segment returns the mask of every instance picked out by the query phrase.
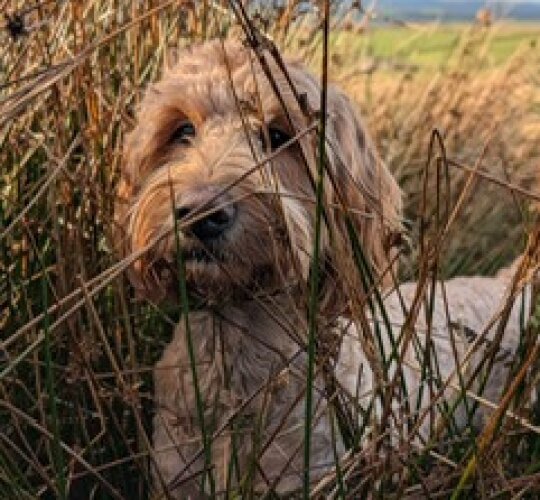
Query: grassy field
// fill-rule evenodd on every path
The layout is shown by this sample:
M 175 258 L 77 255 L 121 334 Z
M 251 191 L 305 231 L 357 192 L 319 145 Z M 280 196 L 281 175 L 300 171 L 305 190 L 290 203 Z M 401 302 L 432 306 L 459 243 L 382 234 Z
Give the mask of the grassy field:
M 428 73 L 448 66 L 459 61 L 458 49 L 466 37 L 471 39 L 470 51 L 484 51 L 481 63 L 477 69 L 490 69 L 504 63 L 519 49 L 531 44 L 537 44 L 540 34 L 540 24 L 502 22 L 487 30 L 486 28 L 469 24 L 424 24 L 399 27 L 375 27 L 365 33 L 349 32 L 335 33 L 332 40 L 334 52 L 349 54 L 350 59 L 345 62 L 351 64 L 355 56 L 368 56 L 378 59 L 388 59 L 403 65 L 408 65 Z
M 540 135 L 540 86 L 536 76 L 540 68 L 537 46 L 540 42 L 540 24 L 501 23 L 489 29 L 473 25 L 425 25 L 391 28 L 375 28 L 366 34 L 343 31 L 334 34 L 333 79 L 353 96 L 366 116 L 385 160 L 399 179 L 406 192 L 405 203 L 412 223 L 418 219 L 419 175 L 423 169 L 431 131 L 436 128 L 444 135 L 449 156 L 470 166 L 482 156 L 482 168 L 496 176 L 530 188 L 537 185 L 539 148 L 536 138 Z M 476 186 L 475 200 L 461 217 L 448 250 L 445 268 L 448 275 L 483 273 L 492 273 L 507 263 L 519 252 L 528 208 L 508 194 L 484 182 Z M 456 196 L 464 172 L 451 171 Z
M 151 489 L 149 466 L 153 396 L 151 370 L 170 337 L 179 313 L 137 299 L 121 271 L 114 251 L 113 222 L 114 201 L 125 134 L 132 129 L 135 108 L 147 83 L 158 79 L 167 51 L 226 31 L 235 18 L 225 5 L 202 16 L 202 2 L 196 3 L 195 15 L 172 1 L 143 0 L 47 1 L 30 5 L 22 0 L 3 0 L 0 7 L 7 14 L 0 32 L 0 385 L 0 498 L 148 498 Z M 463 191 L 469 167 L 478 167 L 482 175 L 496 178 L 500 184 L 478 179 L 452 226 L 451 236 L 439 256 L 441 275 L 492 274 L 520 254 L 537 222 L 532 192 L 538 193 L 540 154 L 540 25 L 501 22 L 488 29 L 470 25 L 414 25 L 390 28 L 365 26 L 355 32 L 336 26 L 331 35 L 330 79 L 344 88 L 361 110 L 382 156 L 403 187 L 409 252 L 400 270 L 403 279 L 416 278 L 421 254 L 418 243 L 421 214 L 421 188 L 432 130 L 439 129 L 451 160 L 445 202 L 454 207 Z M 532 428 L 506 424 L 487 449 L 472 489 L 479 496 L 503 498 L 537 496 L 540 449 L 538 409 L 522 409 Z M 446 456 L 416 451 L 390 469 L 369 469 L 356 483 L 367 496 L 416 498 L 445 479 L 443 496 L 451 494 L 478 447 L 473 429 L 458 442 L 436 450 Z M 282 50 L 320 71 L 320 38 L 309 23 L 282 23 L 272 19 L 265 26 Z M 438 184 L 430 168 L 428 210 L 433 211 Z M 538 362 L 531 369 L 530 380 L 538 380 Z M 527 404 L 516 397 L 516 411 Z

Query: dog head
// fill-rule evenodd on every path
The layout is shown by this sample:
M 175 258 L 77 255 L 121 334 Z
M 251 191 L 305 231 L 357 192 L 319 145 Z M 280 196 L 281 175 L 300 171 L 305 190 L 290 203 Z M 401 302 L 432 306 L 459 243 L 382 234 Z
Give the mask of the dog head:
M 209 300 L 273 289 L 289 282 L 305 282 L 309 275 L 315 230 L 315 189 L 318 153 L 317 114 L 321 88 L 318 80 L 297 63 L 287 63 L 284 70 L 267 54 L 262 62 L 248 49 L 235 42 L 212 41 L 180 52 L 177 62 L 166 70 L 162 79 L 147 90 L 137 112 L 137 125 L 126 140 L 116 214 L 117 223 L 123 232 L 117 238 L 124 255 L 138 254 L 129 272 L 132 283 L 143 294 L 155 300 L 177 295 L 177 255 L 181 252 L 188 290 Z M 324 185 L 324 215 L 320 242 L 327 294 L 335 300 L 352 279 L 354 265 L 350 248 L 350 227 L 354 229 L 368 259 L 378 271 L 388 264 L 388 250 L 384 245 L 389 233 L 398 229 L 401 201 L 399 188 L 379 158 L 349 99 L 334 88 L 329 89 L 327 104 L 326 178 Z

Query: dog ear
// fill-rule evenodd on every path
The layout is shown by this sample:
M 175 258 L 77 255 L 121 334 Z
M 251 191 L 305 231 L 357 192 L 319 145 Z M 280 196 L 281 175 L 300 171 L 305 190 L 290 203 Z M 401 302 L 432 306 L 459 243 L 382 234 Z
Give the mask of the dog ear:
M 394 243 L 401 229 L 402 198 L 400 189 L 391 173 L 377 153 L 376 148 L 363 125 L 351 101 L 341 92 L 331 88 L 328 95 L 327 139 L 326 148 L 329 172 L 329 185 L 326 201 L 328 207 L 337 207 L 326 211 L 330 235 L 330 242 L 327 259 L 336 280 L 357 290 L 365 288 L 352 276 L 359 276 L 359 271 L 353 257 L 353 238 L 350 232 L 354 232 L 362 250 L 373 272 L 374 277 L 383 279 L 377 284 L 388 285 L 392 283 L 392 274 L 382 275 L 394 258 L 396 252 Z M 346 297 L 351 297 L 350 290 L 344 290 Z

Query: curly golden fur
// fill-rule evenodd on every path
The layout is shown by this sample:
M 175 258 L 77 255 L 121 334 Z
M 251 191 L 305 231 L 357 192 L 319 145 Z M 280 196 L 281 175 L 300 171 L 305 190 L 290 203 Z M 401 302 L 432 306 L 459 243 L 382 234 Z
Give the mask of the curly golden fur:
M 310 271 L 314 234 L 314 188 L 317 152 L 316 122 L 320 96 L 319 81 L 297 62 L 286 63 L 287 76 L 269 55 L 263 65 L 250 51 L 237 43 L 213 41 L 183 51 L 161 80 L 147 90 L 137 112 L 137 126 L 126 140 L 116 217 L 124 231 L 118 239 L 123 253 L 139 256 L 128 273 L 139 294 L 156 301 L 178 297 L 177 245 L 183 255 L 188 292 L 204 302 L 188 319 L 197 364 L 198 384 L 203 402 L 205 430 L 212 436 L 211 465 L 217 493 L 244 484 L 249 477 L 257 491 L 291 492 L 301 486 L 303 465 L 302 450 L 304 432 L 307 312 L 306 286 Z M 323 233 L 321 239 L 322 284 L 319 330 L 335 380 L 355 416 L 363 414 L 376 387 L 377 352 L 355 319 L 354 304 L 360 304 L 366 291 L 358 276 L 350 247 L 347 220 L 351 222 L 367 258 L 379 277 L 391 266 L 393 254 L 389 241 L 400 228 L 401 194 L 395 181 L 380 159 L 350 100 L 336 88 L 328 89 L 327 150 Z M 155 486 L 178 498 L 201 496 L 205 464 L 189 350 L 186 341 L 186 323 L 180 323 L 155 370 L 154 471 Z M 477 282 L 448 282 L 449 310 L 457 324 L 480 333 L 505 295 L 506 285 L 503 279 L 478 278 Z M 324 374 L 318 371 L 314 392 L 315 422 L 312 437 L 310 478 L 314 481 L 326 473 L 345 449 L 339 436 L 334 443 L 328 404 L 330 395 Z M 439 291 L 434 319 L 435 347 L 442 355 L 441 378 L 455 377 L 457 361 L 449 343 L 449 328 Z M 411 404 L 418 395 L 420 361 L 412 348 L 406 354 L 405 380 L 410 387 Z M 385 300 L 396 337 L 404 318 L 403 306 L 396 291 Z M 459 331 L 456 335 L 458 361 L 465 355 L 468 340 Z M 414 301 L 414 284 L 402 286 L 405 307 Z M 518 336 L 518 310 L 511 312 L 509 335 Z M 483 301 L 468 301 L 467 288 L 472 286 Z M 425 390 L 419 407 L 427 408 L 432 392 Z M 496 399 L 499 389 L 490 384 L 488 394 Z M 425 339 L 425 328 L 418 322 L 418 336 Z M 422 433 L 430 432 L 432 426 L 422 425 Z M 175 235 L 175 217 L 180 231 Z

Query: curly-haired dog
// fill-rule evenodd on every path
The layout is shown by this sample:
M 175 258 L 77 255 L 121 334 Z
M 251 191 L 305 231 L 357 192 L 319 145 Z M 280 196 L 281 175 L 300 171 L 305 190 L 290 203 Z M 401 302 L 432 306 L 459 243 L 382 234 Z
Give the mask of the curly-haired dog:
M 117 217 L 125 231 L 122 251 L 140 256 L 128 272 L 137 291 L 155 301 L 179 296 L 178 249 L 181 253 L 188 293 L 204 302 L 178 326 L 155 371 L 156 411 L 153 436 L 155 485 L 177 498 L 252 486 L 257 491 L 291 492 L 302 484 L 306 380 L 307 288 L 315 230 L 314 186 L 317 154 L 316 115 L 320 97 L 319 81 L 298 63 L 287 63 L 285 73 L 269 55 L 262 61 L 237 43 L 212 41 L 183 52 L 158 83 L 148 89 L 139 107 L 136 127 L 126 141 Z M 447 282 L 449 324 L 440 289 L 436 294 L 435 312 L 429 326 L 418 320 L 412 346 L 405 349 L 401 372 L 392 365 L 382 374 L 382 351 L 388 358 L 395 335 L 396 357 L 407 335 L 397 341 L 405 315 L 403 308 L 415 303 L 415 285 L 406 285 L 386 298 L 389 325 L 379 346 L 369 327 L 380 321 L 363 313 L 367 289 L 357 270 L 359 253 L 350 249 L 353 236 L 378 277 L 393 265 L 392 234 L 400 229 L 401 193 L 390 173 L 382 163 L 349 98 L 333 87 L 328 92 L 326 175 L 320 267 L 322 277 L 318 323 L 318 366 L 314 392 L 314 422 L 311 437 L 310 477 L 313 481 L 329 471 L 346 446 L 329 411 L 375 422 L 384 413 L 379 398 L 383 383 L 399 372 L 407 386 L 411 412 L 427 409 L 437 394 L 432 386 L 421 391 L 420 374 L 427 331 L 438 361 L 438 381 L 456 378 L 456 359 L 463 359 L 471 342 L 466 333 L 481 334 L 506 294 L 505 279 L 485 278 Z M 518 307 L 513 309 L 502 344 L 512 350 L 519 333 Z M 484 396 L 497 400 L 507 368 L 499 361 L 493 372 L 498 383 L 488 384 Z M 434 430 L 432 415 L 424 416 L 417 429 L 419 437 Z M 445 399 L 455 394 L 455 379 L 444 392 Z M 467 373 L 474 365 L 474 358 L 460 370 Z M 395 416 L 392 426 L 405 425 Z

